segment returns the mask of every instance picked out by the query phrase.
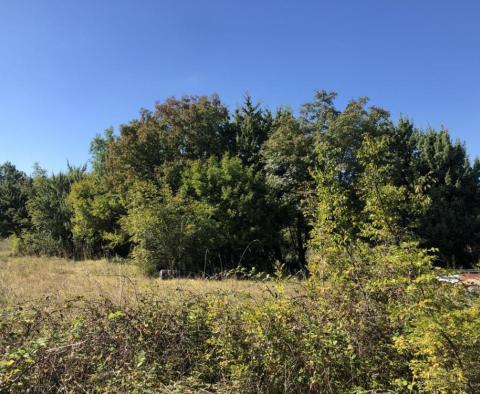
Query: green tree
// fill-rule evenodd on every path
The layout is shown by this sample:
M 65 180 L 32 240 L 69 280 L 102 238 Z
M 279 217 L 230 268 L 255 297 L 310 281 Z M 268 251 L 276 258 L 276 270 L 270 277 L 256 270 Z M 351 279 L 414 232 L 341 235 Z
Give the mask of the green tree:
M 272 122 L 272 116 L 270 112 L 261 108 L 259 104 L 254 104 L 251 97 L 247 94 L 243 105 L 235 111 L 233 122 L 233 127 L 235 135 L 235 144 L 234 153 L 241 159 L 243 164 L 248 166 L 252 165 L 258 170 L 261 166 L 261 159 L 260 152 L 262 147 L 269 135 Z
M 126 234 L 122 229 L 119 220 L 126 212 L 125 196 L 119 192 L 124 189 L 114 187 L 112 174 L 108 170 L 107 164 L 111 147 L 117 141 L 112 127 L 105 130 L 104 136 L 98 135 L 92 140 L 90 147 L 92 172 L 76 182 L 72 186 L 68 198 L 72 211 L 72 231 L 76 245 L 81 245 L 85 255 L 92 256 L 99 256 L 117 254 L 125 256 L 129 253 L 129 245 Z
M 441 261 L 452 267 L 461 266 L 468 266 L 477 262 L 479 255 L 478 245 L 480 229 L 479 215 L 480 211 L 479 197 L 480 193 L 479 182 L 479 164 L 471 166 L 465 146 L 458 142 L 453 143 L 447 131 L 443 130 L 436 132 L 431 130 L 419 136 L 418 147 L 419 155 L 416 170 L 418 174 L 426 179 L 426 193 L 431 201 L 429 210 L 421 219 L 419 234 L 423 239 L 426 246 L 439 248 Z
M 119 221 L 126 213 L 125 203 L 118 194 L 108 187 L 108 184 L 104 178 L 99 177 L 95 174 L 91 174 L 72 184 L 68 199 L 68 203 L 70 204 L 72 212 L 72 231 L 75 243 L 81 245 L 86 254 L 92 256 L 119 254 L 124 256 L 128 254 L 129 248 L 125 233 L 122 230 Z
M 287 258 L 288 266 L 292 269 L 303 269 L 306 265 L 307 242 L 309 238 L 310 227 L 306 213 L 306 202 L 313 189 L 313 179 L 310 171 L 314 162 L 314 135 L 308 132 L 289 110 L 281 110 L 272 123 L 272 131 L 261 152 L 263 160 L 266 183 L 269 189 L 271 201 L 279 204 L 282 210 L 284 232 L 284 238 L 287 243 Z
M 216 260 L 216 264 L 224 268 L 233 268 L 240 264 L 244 266 L 254 266 L 266 270 L 271 270 L 273 260 L 282 258 L 279 247 L 278 236 L 280 222 L 276 205 L 268 203 L 267 189 L 262 175 L 255 172 L 253 168 L 244 166 L 239 158 L 226 155 L 220 161 L 214 158 L 203 161 L 195 161 L 184 171 L 182 185 L 179 192 L 186 198 L 207 204 L 219 233 L 211 257 Z
M 154 111 L 142 110 L 140 118 L 120 127 L 120 135 L 110 146 L 107 161 L 107 167 L 116 184 L 122 186 L 134 179 L 156 180 L 158 169 L 166 163 L 181 160 L 187 160 L 207 158 L 213 155 L 219 157 L 227 150 L 230 130 L 228 110 L 220 101 L 217 96 L 205 97 L 188 96 L 181 99 L 172 98 L 157 104 Z
M 335 107 L 335 99 L 337 96 L 337 92 L 322 90 L 317 90 L 315 92 L 313 101 L 303 104 L 300 111 L 300 120 L 305 128 L 309 129 L 311 133 L 321 133 L 325 132 L 331 122 L 340 112 Z
M 335 220 L 346 223 L 349 213 L 350 205 L 335 180 L 339 178 L 336 165 L 327 168 L 331 172 L 316 175 L 321 181 L 318 188 L 319 214 L 311 244 L 310 268 L 319 293 L 330 310 L 329 317 L 336 322 L 334 327 L 343 329 L 353 355 L 356 385 L 366 390 L 373 387 L 398 391 L 441 392 L 477 392 L 480 383 L 478 375 L 472 371 L 479 367 L 477 354 L 480 337 L 476 334 L 480 323 L 478 298 L 462 286 L 442 285 L 435 279 L 439 272 L 433 268 L 433 255 L 419 246 L 418 221 L 424 218 L 434 201 L 423 189 L 428 178 L 405 182 L 409 177 L 408 172 L 398 172 L 399 158 L 417 157 L 416 149 L 408 149 L 408 124 L 404 123 L 402 133 L 396 130 L 378 135 L 364 134 L 360 147 L 355 154 L 361 169 L 354 188 L 362 206 L 357 232 L 345 231 L 331 222 L 332 217 L 325 215 L 325 202 L 334 203 Z M 416 219 L 406 227 L 402 226 L 404 216 Z
M 373 235 L 364 233 L 384 230 L 386 225 L 390 226 L 390 234 L 396 228 L 413 236 L 425 247 L 438 249 L 439 255 L 437 263 L 452 266 L 469 266 L 478 259 L 479 209 L 479 178 L 478 167 L 470 164 L 464 145 L 452 142 L 447 131 L 419 132 L 407 119 L 401 119 L 397 125 L 393 125 L 387 112 L 378 108 L 365 109 L 366 99 L 350 103 L 342 113 L 331 108 L 329 100 L 326 105 L 317 105 L 321 113 L 307 118 L 309 126 L 321 128 L 317 145 L 318 171 L 315 172 L 318 185 L 319 213 L 317 217 L 323 224 L 320 228 L 327 232 L 348 239 L 363 237 L 368 239 Z M 385 223 L 378 227 L 381 218 Z
M 22 253 L 30 253 L 42 255 L 55 255 L 69 257 L 79 257 L 82 251 L 75 248 L 73 237 L 71 220 L 72 212 L 68 197 L 72 185 L 84 177 L 85 167 L 77 168 L 69 166 L 68 172 L 47 176 L 44 170 L 37 168 L 33 180 L 33 189 L 32 194 L 27 203 L 27 207 L 32 223 L 31 229 L 22 232 L 19 248 Z
M 16 169 L 13 164 L 7 162 L 0 166 L 0 237 L 7 237 L 13 234 L 19 235 L 22 230 L 29 227 L 30 221 L 26 206 L 31 186 L 31 179 L 24 173 Z
M 216 223 L 212 221 L 211 207 L 201 201 L 191 201 L 178 194 L 176 195 L 166 186 L 160 188 L 150 181 L 137 181 L 129 191 L 129 204 L 128 215 L 122 218 L 122 223 L 125 229 L 130 235 L 134 246 L 132 254 L 133 259 L 146 273 L 151 275 L 162 269 L 170 269 L 193 272 L 198 272 L 206 268 L 204 263 L 209 249 L 216 245 L 219 234 Z
M 367 99 L 360 99 L 349 103 L 343 112 L 331 111 L 327 113 L 328 126 L 321 134 L 317 144 L 317 170 L 314 175 L 317 182 L 317 194 L 319 201 L 317 218 L 322 223 L 317 226 L 328 234 L 333 234 L 346 240 L 360 236 L 363 225 L 367 219 L 364 213 L 365 202 L 362 197 L 359 185 L 364 173 L 364 166 L 358 155 L 367 139 L 374 140 L 386 136 L 394 131 L 387 112 L 379 108 L 373 107 L 366 110 Z
M 112 145 L 115 140 L 114 132 L 113 127 L 105 129 L 103 136 L 97 134 L 91 142 L 90 146 L 91 162 L 94 172 L 100 175 L 103 175 L 105 171 L 105 167 L 107 160 L 109 147 Z
M 394 128 L 383 115 L 364 125 L 348 155 L 328 151 L 329 133 L 336 131 L 337 123 L 345 114 L 341 113 L 330 125 L 318 150 L 321 167 L 315 174 L 318 184 L 318 215 L 313 234 L 309 267 L 318 292 L 329 309 L 329 318 L 335 321 L 335 329 L 341 329 L 345 335 L 355 372 L 352 378 L 363 390 L 377 389 L 397 391 L 442 392 L 477 392 L 479 383 L 478 375 L 472 372 L 478 365 L 477 351 L 479 338 L 476 332 L 480 323 L 478 300 L 462 286 L 440 285 L 436 279 L 432 254 L 419 247 L 419 229 L 422 221 L 431 211 L 435 196 L 429 192 L 429 177 L 419 172 L 417 166 L 425 148 L 414 140 L 418 137 L 409 122 L 403 120 Z M 352 192 L 358 201 L 357 205 L 351 205 Z M 355 226 L 349 222 L 354 214 L 356 219 Z M 373 112 L 365 112 L 367 121 Z M 405 227 L 405 218 L 409 218 Z

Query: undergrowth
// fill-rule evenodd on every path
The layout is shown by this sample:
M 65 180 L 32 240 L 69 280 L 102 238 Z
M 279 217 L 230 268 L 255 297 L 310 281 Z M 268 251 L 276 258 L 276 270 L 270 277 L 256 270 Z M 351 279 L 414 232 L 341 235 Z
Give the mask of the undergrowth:
M 437 282 L 433 271 L 428 268 L 429 256 L 409 244 L 396 247 L 359 247 L 346 251 L 335 249 L 336 270 L 319 259 L 315 264 L 312 278 L 305 281 L 279 274 L 265 282 L 234 281 L 176 280 L 169 281 L 130 279 L 133 291 L 120 297 L 111 292 L 83 295 L 79 292 L 43 295 L 37 287 L 29 300 L 25 295 L 15 303 L 10 299 L 0 307 L 0 392 L 24 393 L 78 392 L 187 393 L 474 393 L 480 392 L 480 297 L 466 288 Z M 19 260 L 15 267 L 7 257 L 2 266 L 25 273 L 30 262 Z M 57 260 L 61 272 L 49 277 L 58 280 L 66 277 L 69 265 Z M 88 282 L 82 289 L 90 289 Z

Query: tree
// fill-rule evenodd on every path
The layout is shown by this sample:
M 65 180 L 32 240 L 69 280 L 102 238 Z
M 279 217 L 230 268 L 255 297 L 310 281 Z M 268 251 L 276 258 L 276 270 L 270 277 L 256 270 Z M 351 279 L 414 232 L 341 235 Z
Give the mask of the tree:
M 150 181 L 137 181 L 128 191 L 128 216 L 121 220 L 125 230 L 129 233 L 134 244 L 133 256 L 138 263 L 143 265 L 148 274 L 163 268 L 177 269 L 196 272 L 203 271 L 210 273 L 235 268 L 239 265 L 270 270 L 274 259 L 281 258 L 278 241 L 279 222 L 278 213 L 274 205 L 268 205 L 266 185 L 261 174 L 256 174 L 252 168 L 244 166 L 239 158 L 226 155 L 220 160 L 213 157 L 205 160 L 188 161 L 181 175 L 181 185 L 178 191 L 172 190 L 167 181 L 160 186 Z
M 74 183 L 67 198 L 72 210 L 72 231 L 75 244 L 81 246 L 86 256 L 97 256 L 117 254 L 125 256 L 129 253 L 129 245 L 126 234 L 122 229 L 119 221 L 126 213 L 126 205 L 124 197 L 112 181 L 112 174 L 108 172 L 107 162 L 111 148 L 117 139 L 112 128 L 105 129 L 104 136 L 98 135 L 92 140 L 90 146 L 91 162 L 93 167 L 92 172 Z
M 478 374 L 472 372 L 478 365 L 477 351 L 479 340 L 477 332 L 480 322 L 478 299 L 463 286 L 442 285 L 436 280 L 439 270 L 432 270 L 433 256 L 431 252 L 419 246 L 425 241 L 420 239 L 421 222 L 434 211 L 439 214 L 437 196 L 429 190 L 439 182 L 444 197 L 449 183 L 430 170 L 425 177 L 418 167 L 426 148 L 421 142 L 413 144 L 411 138 L 432 138 L 443 153 L 450 151 L 448 139 L 440 133 L 416 135 L 408 121 L 401 121 L 396 128 L 387 127 L 382 133 L 363 133 L 354 157 L 359 169 L 352 185 L 359 200 L 356 231 L 349 231 L 347 223 L 351 208 L 341 183 L 344 167 L 338 167 L 338 162 L 323 160 L 324 167 L 315 177 L 320 180 L 318 187 L 319 214 L 314 231 L 309 267 L 324 305 L 329 305 L 329 319 L 337 321 L 336 327 L 344 329 L 354 355 L 352 359 L 369 361 L 357 370 L 355 377 L 364 381 L 357 386 L 368 387 L 372 382 L 360 376 L 380 376 L 385 382 L 375 381 L 374 386 L 397 386 L 394 391 L 415 390 L 433 392 L 476 392 L 479 384 Z M 458 164 L 449 154 L 449 161 L 443 161 L 440 154 L 434 162 L 450 171 Z M 458 173 L 470 175 L 470 166 L 465 163 Z M 412 219 L 403 226 L 405 216 Z M 320 150 L 321 157 L 328 152 Z
M 267 197 L 267 189 L 261 174 L 255 172 L 253 168 L 244 166 L 239 158 L 226 155 L 220 160 L 213 158 L 203 161 L 195 161 L 186 169 L 183 175 L 183 181 L 180 191 L 181 195 L 189 199 L 207 204 L 218 231 L 214 248 L 210 255 L 223 268 L 233 268 L 238 265 L 255 266 L 264 270 L 270 270 L 274 259 L 283 259 L 279 250 L 278 233 L 280 225 L 278 209 L 274 203 L 269 204 Z
M 392 124 L 386 111 L 376 108 L 365 109 L 366 100 L 359 100 L 350 103 L 342 113 L 328 107 L 327 116 L 318 115 L 312 119 L 323 119 L 320 123 L 324 130 L 320 135 L 317 145 L 318 170 L 314 172 L 318 184 L 317 195 L 319 203 L 317 219 L 321 222 L 316 231 L 325 232 L 347 240 L 363 238 L 385 237 L 386 232 L 394 235 L 398 243 L 406 236 L 419 240 L 422 247 L 439 249 L 437 264 L 455 266 L 469 266 L 478 259 L 478 236 L 480 232 L 478 166 L 471 166 L 464 146 L 459 143 L 453 144 L 446 130 L 419 132 L 407 119 L 401 119 L 396 126 Z M 310 121 L 310 127 L 317 127 L 318 121 Z
M 313 133 L 317 132 L 322 133 L 327 129 L 330 122 L 341 112 L 336 109 L 334 104 L 337 93 L 333 91 L 317 90 L 314 95 L 314 101 L 306 103 L 301 107 L 300 114 L 300 120 L 306 128 L 310 130 Z
M 465 146 L 457 142 L 453 144 L 447 130 L 436 132 L 431 130 L 419 136 L 418 146 L 419 154 L 416 172 L 425 178 L 425 190 L 431 201 L 430 207 L 425 216 L 421 218 L 419 234 L 423 239 L 426 246 L 439 248 L 441 262 L 452 267 L 461 266 L 470 266 L 477 262 L 479 256 L 477 247 L 479 239 L 480 227 L 479 215 L 480 211 L 479 197 L 480 193 L 479 182 L 479 164 L 472 166 L 469 161 Z
M 134 179 L 152 180 L 156 179 L 158 169 L 166 163 L 182 160 L 193 160 L 212 156 L 220 157 L 227 149 L 230 131 L 228 110 L 220 101 L 217 96 L 205 97 L 187 96 L 180 99 L 171 98 L 162 103 L 158 103 L 153 111 L 142 110 L 140 119 L 133 120 L 127 125 L 120 126 L 120 136 L 110 145 L 107 160 L 107 167 L 109 172 L 117 185 L 124 186 Z
M 82 245 L 85 254 L 89 256 L 93 256 L 119 254 L 125 256 L 128 254 L 129 248 L 126 235 L 122 229 L 119 221 L 126 213 L 125 203 L 118 194 L 108 187 L 108 185 L 103 178 L 99 177 L 94 173 L 88 175 L 74 183 L 71 187 L 68 199 L 72 212 L 72 231 L 75 244 Z
M 384 110 L 374 107 L 366 109 L 367 99 L 360 99 L 349 103 L 343 112 L 333 111 L 328 111 L 326 120 L 327 127 L 321 134 L 317 144 L 317 169 L 314 176 L 317 182 L 318 213 L 317 218 L 320 222 L 317 227 L 320 231 L 324 231 L 328 234 L 335 234 L 342 239 L 353 239 L 360 236 L 363 225 L 367 219 L 364 214 L 365 202 L 362 198 L 361 191 L 359 187 L 364 171 L 363 163 L 359 158 L 359 154 L 366 139 L 375 139 L 380 138 L 392 132 L 392 125 L 389 119 L 389 114 Z
M 106 129 L 103 136 L 97 134 L 91 142 L 90 146 L 91 162 L 94 172 L 99 175 L 103 175 L 105 171 L 105 167 L 107 159 L 108 151 L 111 146 L 115 140 L 114 131 L 112 127 Z
M 282 211 L 285 241 L 288 243 L 287 254 L 288 265 L 293 269 L 303 269 L 306 265 L 306 254 L 310 228 L 306 214 L 306 202 L 313 188 L 313 179 L 310 172 L 314 162 L 314 136 L 306 130 L 290 111 L 283 110 L 278 113 L 272 124 L 272 131 L 270 136 L 263 146 L 262 151 L 262 156 L 266 182 L 271 194 L 270 199 L 280 205 Z M 292 251 L 294 256 L 289 257 Z
M 138 199 L 133 210 L 130 199 L 143 181 L 159 193 L 156 212 L 169 218 L 177 211 L 176 204 L 185 204 L 203 218 L 195 224 L 199 234 L 207 234 L 212 223 L 219 233 L 208 248 L 212 267 L 232 267 L 239 263 L 270 269 L 275 259 L 285 263 L 291 272 L 307 266 L 308 244 L 313 227 L 315 242 L 334 237 L 340 242 L 363 241 L 372 244 L 389 236 L 397 246 L 405 239 L 416 239 L 422 247 L 438 249 L 438 265 L 471 266 L 480 256 L 480 165 L 478 161 L 471 165 L 464 145 L 451 141 L 447 131 L 419 131 L 404 117 L 394 124 L 388 112 L 378 107 L 367 107 L 367 98 L 352 100 L 342 111 L 335 107 L 336 92 L 316 91 L 312 101 L 303 105 L 298 116 L 285 109 L 279 110 L 275 117 L 248 95 L 232 117 L 216 95 L 172 98 L 156 104 L 153 110 L 142 110 L 139 117 L 120 127 L 119 135 L 115 136 L 112 128 L 95 137 L 90 146 L 92 170 L 84 179 L 74 179 L 73 172 L 49 177 L 40 167 L 34 172 L 31 196 L 27 191 L 29 182 L 25 175 L 4 164 L 0 173 L 0 234 L 5 237 L 13 233 L 45 239 L 49 250 L 62 250 L 62 254 L 78 255 L 80 250 L 87 255 L 127 254 L 131 244 L 122 220 L 136 212 L 147 213 L 148 200 Z M 139 246 L 139 232 L 127 231 Z
M 30 221 L 26 206 L 31 186 L 31 179 L 24 173 L 16 169 L 13 164 L 7 162 L 0 166 L 0 237 L 7 237 L 13 234 L 19 235 L 22 230 L 29 227 Z
M 220 235 L 216 223 L 212 221 L 210 207 L 202 201 L 190 201 L 179 194 L 174 195 L 167 185 L 160 188 L 150 181 L 137 181 L 129 191 L 129 204 L 128 215 L 122 218 L 123 227 L 130 235 L 134 246 L 132 256 L 134 260 L 147 274 L 152 275 L 162 269 L 171 269 L 190 272 L 198 272 L 206 269 L 205 265 L 208 249 L 216 246 L 217 240 Z
M 27 207 L 32 223 L 31 228 L 22 232 L 19 248 L 20 252 L 28 254 L 53 255 L 68 257 L 78 257 L 82 251 L 76 249 L 73 240 L 72 226 L 71 222 L 72 210 L 67 198 L 73 184 L 83 178 L 86 168 L 69 167 L 68 172 L 55 174 L 48 177 L 44 171 L 37 169 L 36 174 L 33 179 L 33 192 L 27 203 Z
M 241 159 L 243 164 L 248 166 L 252 165 L 258 170 L 261 165 L 261 161 L 260 152 L 263 145 L 267 139 L 270 132 L 272 117 L 270 111 L 261 109 L 260 104 L 254 104 L 251 97 L 247 95 L 242 106 L 235 111 L 233 122 L 233 126 L 235 134 L 235 144 L 234 153 Z

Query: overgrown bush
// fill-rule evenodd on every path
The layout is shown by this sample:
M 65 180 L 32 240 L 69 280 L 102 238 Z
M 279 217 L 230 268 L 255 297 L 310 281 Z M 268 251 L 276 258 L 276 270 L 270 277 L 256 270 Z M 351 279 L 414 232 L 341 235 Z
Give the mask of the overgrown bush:
M 365 276 L 362 283 L 355 281 L 347 288 L 335 279 L 324 279 L 322 284 L 315 280 L 306 285 L 284 281 L 268 284 L 269 297 L 253 298 L 246 294 L 227 292 L 210 293 L 200 296 L 186 294 L 174 299 L 158 299 L 153 295 L 140 297 L 135 304 L 117 305 L 106 299 L 97 301 L 73 300 L 58 308 L 50 306 L 49 298 L 3 311 L 0 323 L 0 392 L 159 392 L 278 393 L 450 392 L 473 393 L 480 391 L 480 381 L 477 371 L 480 366 L 479 351 L 480 302 L 478 297 L 464 289 L 447 285 L 430 287 L 428 278 L 384 280 L 385 290 L 379 289 L 380 281 L 369 286 Z
M 220 160 L 213 158 L 188 162 L 181 174 L 181 187 L 176 191 L 166 182 L 161 186 L 149 181 L 138 181 L 131 186 L 128 195 L 128 215 L 121 220 L 123 227 L 130 236 L 134 245 L 133 258 L 150 273 L 163 269 L 174 269 L 182 271 L 216 273 L 242 265 L 248 267 L 268 271 L 272 269 L 272 261 L 275 256 L 275 245 L 279 246 L 278 235 L 279 223 L 275 204 L 268 205 L 266 187 L 261 176 L 254 173 L 253 169 L 244 166 L 239 159 L 227 155 Z
M 125 203 L 118 194 L 109 189 L 102 178 L 94 173 L 72 184 L 67 200 L 71 207 L 71 222 L 74 245 L 81 245 L 87 257 L 92 257 L 105 255 L 110 256 L 118 254 L 126 256 L 129 252 L 127 234 L 121 229 L 120 220 L 126 213 Z
M 134 247 L 132 254 L 134 261 L 148 274 L 153 274 L 161 269 L 170 269 L 193 272 L 198 272 L 200 268 L 204 266 L 205 255 L 220 236 L 216 224 L 211 218 L 210 208 L 207 204 L 188 200 L 179 195 L 175 195 L 168 187 L 160 188 L 150 182 L 137 182 L 130 192 L 130 201 L 128 214 L 122 221 L 125 230 L 130 234 Z

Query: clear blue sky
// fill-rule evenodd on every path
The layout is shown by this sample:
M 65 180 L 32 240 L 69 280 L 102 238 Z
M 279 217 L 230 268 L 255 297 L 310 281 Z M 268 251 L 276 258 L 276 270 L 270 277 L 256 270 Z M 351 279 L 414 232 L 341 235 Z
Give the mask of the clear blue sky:
M 136 117 L 141 107 L 151 108 L 155 101 L 174 95 L 217 93 L 232 110 L 246 91 L 273 109 L 282 104 L 291 105 L 294 109 L 311 98 L 314 90 L 322 88 L 338 91 L 340 107 L 350 98 L 368 95 L 372 103 L 390 110 L 393 116 L 407 115 L 421 127 L 446 125 L 454 137 L 465 141 L 471 156 L 480 155 L 480 0 L 344 0 L 316 1 L 152 0 L 1 0 L 0 7 L 0 161 L 10 161 L 29 173 L 35 160 L 52 172 L 65 168 L 67 159 L 74 164 L 87 162 L 89 142 L 95 134 Z

